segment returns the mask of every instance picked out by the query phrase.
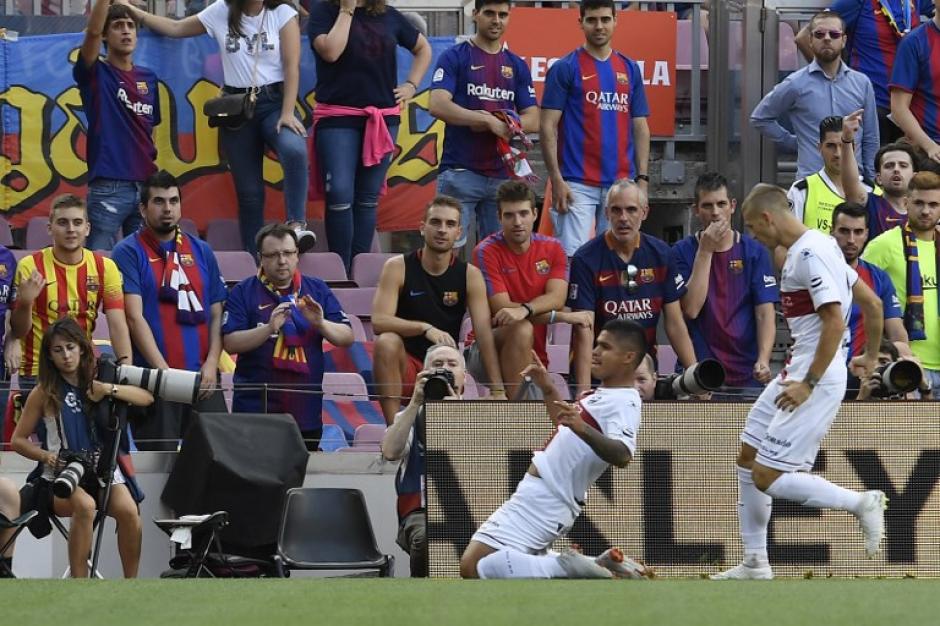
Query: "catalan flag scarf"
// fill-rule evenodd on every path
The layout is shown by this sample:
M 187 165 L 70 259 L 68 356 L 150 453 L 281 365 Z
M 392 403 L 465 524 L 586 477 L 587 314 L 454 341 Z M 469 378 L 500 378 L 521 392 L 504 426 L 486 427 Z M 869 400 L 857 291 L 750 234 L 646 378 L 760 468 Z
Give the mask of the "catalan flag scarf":
M 281 370 L 286 370 L 304 374 L 309 374 L 309 367 L 304 348 L 312 327 L 295 305 L 300 296 L 301 276 L 300 271 L 295 271 L 288 294 L 284 294 L 259 270 L 258 278 L 271 295 L 280 303 L 288 302 L 292 304 L 290 314 L 281 328 L 276 341 L 273 356 L 273 368 Z
M 206 315 L 197 293 L 180 260 L 182 258 L 189 260 L 189 265 L 194 266 L 192 249 L 189 239 L 178 226 L 169 251 L 165 250 L 150 228 L 142 228 L 138 234 L 141 242 L 164 261 L 162 276 L 158 290 L 158 297 L 160 301 L 174 303 L 177 309 L 177 322 L 186 325 L 197 325 L 205 323 Z
M 525 180 L 531 183 L 538 182 L 539 178 L 534 172 L 527 158 L 527 152 L 533 148 L 533 144 L 522 127 L 521 120 L 515 110 L 503 109 L 492 112 L 492 114 L 508 125 L 511 134 L 509 140 L 498 137 L 496 141 L 497 153 L 503 162 L 507 172 L 512 178 Z
M 927 340 L 925 329 L 924 299 L 922 277 L 919 267 L 919 257 L 916 237 L 908 224 L 904 224 L 902 231 L 902 236 L 907 264 L 906 273 L 906 303 L 904 315 L 904 325 L 908 333 L 910 340 Z M 935 236 L 935 252 L 936 260 L 935 271 L 940 273 L 940 238 Z M 940 297 L 940 289 L 937 296 Z

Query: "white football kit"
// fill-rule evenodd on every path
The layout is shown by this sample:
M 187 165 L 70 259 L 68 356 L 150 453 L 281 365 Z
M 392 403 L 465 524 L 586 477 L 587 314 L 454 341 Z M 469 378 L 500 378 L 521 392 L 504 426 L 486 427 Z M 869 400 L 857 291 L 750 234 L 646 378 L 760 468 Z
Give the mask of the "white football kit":
M 812 469 L 821 442 L 835 418 L 845 393 L 847 373 L 846 364 L 846 349 L 849 338 L 848 323 L 852 302 L 852 288 L 859 276 L 845 261 L 842 253 L 834 239 L 810 228 L 788 250 L 780 281 L 781 304 L 794 340 L 791 357 L 783 370 L 764 390 L 751 409 L 741 436 L 742 441 L 758 450 L 757 462 L 765 466 L 786 472 Z M 823 304 L 839 303 L 846 328 L 839 349 L 808 399 L 793 411 L 780 410 L 775 404 L 775 398 L 785 389 L 782 384 L 786 380 L 800 381 L 805 378 L 821 338 L 822 320 L 816 312 Z
M 497 550 L 506 548 L 529 554 L 543 554 L 554 541 L 568 532 L 583 507 L 587 491 L 609 466 L 576 434 L 566 426 L 559 426 L 544 450 L 535 453 L 532 461 L 541 477 L 526 473 L 511 497 L 481 525 L 472 538 Z M 641 418 L 641 402 L 638 392 L 631 388 L 608 388 L 600 387 L 577 402 L 583 420 L 609 438 L 622 442 L 634 454 Z

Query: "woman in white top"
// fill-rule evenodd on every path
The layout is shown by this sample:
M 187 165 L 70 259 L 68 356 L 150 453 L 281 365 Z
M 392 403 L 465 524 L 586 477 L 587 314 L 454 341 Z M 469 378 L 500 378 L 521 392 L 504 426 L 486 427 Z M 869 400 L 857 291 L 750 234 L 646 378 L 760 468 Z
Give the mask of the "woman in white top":
M 225 93 L 244 93 L 254 86 L 259 88 L 254 117 L 237 129 L 220 128 L 222 148 L 231 168 L 239 206 L 239 220 L 243 248 L 256 255 L 255 235 L 262 226 L 265 194 L 262 167 L 266 144 L 275 151 L 284 173 L 283 191 L 288 225 L 297 230 L 300 250 L 307 251 L 315 244 L 315 236 L 305 228 L 308 175 L 308 162 L 305 127 L 295 113 L 299 82 L 300 36 L 297 12 L 287 0 L 217 0 L 195 15 L 176 21 L 134 8 L 134 14 L 141 24 L 164 36 L 182 38 L 207 33 L 217 41 L 222 59 Z

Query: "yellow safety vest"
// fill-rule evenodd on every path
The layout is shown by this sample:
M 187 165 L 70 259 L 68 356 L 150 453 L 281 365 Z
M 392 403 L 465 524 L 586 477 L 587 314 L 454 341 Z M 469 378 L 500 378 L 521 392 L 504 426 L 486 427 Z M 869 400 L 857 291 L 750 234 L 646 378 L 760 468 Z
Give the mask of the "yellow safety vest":
M 807 227 L 816 229 L 827 234 L 831 231 L 833 209 L 839 204 L 845 202 L 844 198 L 839 195 L 825 182 L 820 173 L 817 172 L 799 181 L 795 185 L 798 189 L 806 191 L 803 213 L 803 222 Z M 882 190 L 878 187 L 871 184 L 867 181 L 863 181 L 869 188 L 873 188 L 876 195 L 882 195 Z

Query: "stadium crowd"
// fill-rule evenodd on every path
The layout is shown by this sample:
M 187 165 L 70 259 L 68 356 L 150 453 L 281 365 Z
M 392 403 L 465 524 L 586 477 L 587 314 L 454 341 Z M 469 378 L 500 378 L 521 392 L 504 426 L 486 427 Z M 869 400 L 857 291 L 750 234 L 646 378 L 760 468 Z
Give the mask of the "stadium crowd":
M 87 120 L 88 196 L 62 195 L 50 204 L 49 246 L 19 257 L 0 245 L 0 309 L 4 313 L 2 374 L 17 373 L 21 412 L 12 439 L 14 450 L 39 462 L 36 474 L 50 479 L 65 448 L 94 445 L 94 430 L 82 413 L 110 395 L 134 404 L 126 449 L 175 450 L 192 410 L 291 413 L 311 452 L 325 443 L 323 393 L 330 352 L 367 343 L 372 351 L 372 390 L 388 428 L 380 452 L 389 460 L 403 459 L 398 481 L 401 547 L 412 555 L 412 575 L 427 575 L 422 489 L 423 449 L 414 429 L 427 381 L 438 369 L 452 370 L 447 396 L 498 400 L 542 399 L 557 406 L 607 380 L 634 384 L 642 401 L 654 400 L 656 375 L 714 360 L 725 369 L 724 386 L 694 397 L 754 400 L 777 375 L 772 366 L 781 303 L 780 274 L 787 250 L 745 233 L 726 173 L 707 172 L 696 180 L 692 210 L 701 227 L 672 246 L 642 229 L 650 211 L 650 113 L 638 64 L 610 45 L 619 18 L 613 0 L 585 0 L 579 4 L 584 44 L 550 67 L 539 103 L 527 63 L 503 44 L 512 6 L 507 0 L 474 0 L 475 35 L 444 52 L 431 72 L 430 113 L 447 125 L 436 190 L 420 221 L 421 247 L 386 259 L 377 274 L 372 306 L 354 316 L 315 265 L 300 262 L 316 243 L 304 213 L 308 192 L 326 199 L 326 243 L 355 281 L 356 256 L 369 252 L 403 102 L 414 97 L 432 59 L 426 36 L 384 0 L 319 0 L 302 9 L 316 60 L 318 102 L 310 129 L 295 115 L 301 39 L 297 8 L 285 0 L 219 0 L 179 20 L 152 15 L 123 0 L 94 0 L 74 74 Z M 841 0 L 812 18 L 796 39 L 810 64 L 787 77 L 752 111 L 752 124 L 781 147 L 797 152 L 798 179 L 786 194 L 794 220 L 838 245 L 847 276 L 856 275 L 877 295 L 885 336 L 880 358 L 916 361 L 924 375 L 913 397 L 940 399 L 940 312 L 937 297 L 937 224 L 940 219 L 940 121 L 931 50 L 940 38 L 940 18 L 926 1 L 872 14 L 866 0 Z M 237 126 L 222 121 L 221 145 L 233 174 L 243 248 L 259 261 L 255 274 L 227 287 L 224 268 L 208 243 L 185 230 L 180 181 L 157 167 L 153 128 L 162 120 L 155 73 L 133 61 L 140 26 L 172 38 L 211 34 L 223 52 L 224 96 L 254 108 Z M 202 381 L 194 407 L 97 381 L 88 362 L 97 324 L 106 324 L 108 351 L 136 366 L 199 372 Z M 141 529 L 128 513 L 136 497 L 132 468 L 121 466 L 113 514 L 124 528 L 118 539 L 126 576 L 135 576 Z M 267 148 L 277 154 L 285 175 L 285 223 L 263 225 L 262 158 Z M 491 559 L 496 535 L 484 525 L 465 558 L 466 575 L 501 576 L 504 566 Z M 537 132 L 548 172 L 550 211 L 541 217 L 524 149 Z M 633 434 L 612 449 L 583 435 L 571 404 L 551 416 L 579 432 L 605 464 L 625 465 L 633 451 Z M 844 363 L 866 355 L 872 325 L 857 302 L 850 310 Z M 88 521 L 95 505 L 79 487 L 69 501 L 55 497 L 54 513 Z M 742 484 L 788 497 L 784 484 L 748 470 Z M 69 545 L 73 576 L 85 574 L 86 532 Z M 15 488 L 0 478 L 0 511 L 11 517 L 19 510 Z M 628 343 L 627 375 L 597 356 Z M 880 388 L 865 371 L 850 387 L 863 400 Z M 398 83 L 397 46 L 413 55 L 407 80 Z M 770 569 L 759 550 L 744 565 L 763 577 Z M 570 557 L 546 576 L 584 572 Z M 551 220 L 555 238 L 535 232 L 539 218 Z M 220 384 L 225 373 L 235 386 L 229 407 Z M 634 418 L 628 411 L 615 419 L 627 429 Z M 551 473 L 545 460 L 530 475 Z

